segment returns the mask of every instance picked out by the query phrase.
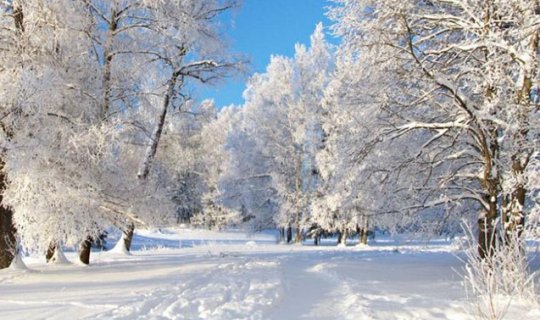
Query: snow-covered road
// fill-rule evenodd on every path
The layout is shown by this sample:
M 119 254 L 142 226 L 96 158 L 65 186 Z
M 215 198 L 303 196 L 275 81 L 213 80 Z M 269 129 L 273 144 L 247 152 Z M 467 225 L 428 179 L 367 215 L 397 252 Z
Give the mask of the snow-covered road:
M 150 234 L 142 232 L 136 238 L 138 250 L 129 256 L 113 252 L 94 253 L 92 266 L 88 267 L 77 265 L 47 265 L 39 258 L 26 258 L 30 271 L 0 270 L 0 319 L 299 319 L 470 319 L 460 278 L 456 271 L 462 267 L 461 262 L 450 252 L 448 246 L 416 247 L 401 246 L 399 251 L 384 245 L 365 248 L 350 247 L 346 248 L 278 245 L 272 243 L 273 239 L 262 236 L 256 239 L 242 238 L 234 240 L 235 234 L 221 237 L 216 234 Z M 536 319 L 538 310 L 530 310 L 530 319 Z M 66 253 L 69 260 L 75 260 L 73 253 Z M 153 239 L 151 243 L 158 247 L 148 247 L 149 238 Z M 202 241 L 196 237 L 208 238 Z

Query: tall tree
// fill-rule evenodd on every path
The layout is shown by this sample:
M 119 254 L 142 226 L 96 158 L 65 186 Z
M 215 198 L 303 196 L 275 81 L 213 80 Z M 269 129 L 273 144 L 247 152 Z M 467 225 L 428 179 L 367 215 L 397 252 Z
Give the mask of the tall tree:
M 373 66 L 393 76 L 395 85 L 381 88 L 386 101 L 381 105 L 389 111 L 392 137 L 412 142 L 417 152 L 404 163 L 409 168 L 416 167 L 418 179 L 408 197 L 417 203 L 406 207 L 421 209 L 443 207 L 475 206 L 481 212 L 479 218 L 479 253 L 481 257 L 492 252 L 495 239 L 495 219 L 502 216 L 508 231 L 523 223 L 524 213 L 522 204 L 526 193 L 523 187 L 527 178 L 522 173 L 536 147 L 534 143 L 538 119 L 530 97 L 537 73 L 538 4 L 534 1 L 406 1 L 353 1 L 343 0 L 330 13 L 337 22 L 334 30 L 344 38 L 343 50 L 372 62 Z M 511 214 L 505 213 L 512 207 L 519 208 Z
M 186 101 L 182 91 L 184 87 L 192 85 L 188 81 L 195 80 L 205 83 L 219 79 L 236 66 L 236 60 L 224 54 L 224 45 L 217 20 L 218 16 L 237 5 L 234 0 L 183 1 L 173 0 L 151 1 L 113 1 L 85 0 L 88 11 L 95 21 L 91 36 L 102 71 L 100 107 L 101 121 L 106 121 L 118 111 L 147 105 L 157 113 L 157 120 L 148 123 L 154 127 L 151 131 L 137 175 L 144 185 L 150 173 L 151 164 L 156 155 L 168 112 L 180 108 Z M 128 251 L 136 221 L 129 221 L 123 228 L 125 232 L 124 240 Z M 161 101 L 153 97 L 162 96 Z M 147 81 L 150 74 L 152 81 Z
M 302 230 L 307 224 L 309 218 L 310 206 L 318 180 L 315 161 L 315 154 L 321 143 L 322 133 L 320 121 L 321 105 L 324 89 L 329 80 L 329 75 L 332 68 L 332 56 L 330 47 L 324 39 L 323 28 L 319 23 L 311 38 L 311 45 L 308 49 L 302 45 L 297 45 L 294 59 L 273 56 L 265 74 L 258 74 L 252 77 L 244 94 L 246 102 L 241 112 L 246 132 L 250 134 L 260 154 L 252 153 L 266 160 L 259 167 L 267 167 L 259 173 L 243 175 L 251 181 L 256 175 L 261 184 L 269 178 L 277 196 L 278 214 L 273 218 L 280 228 L 296 229 L 294 241 L 298 243 L 302 240 Z
M 21 4 L 17 1 L 0 5 L 2 32 L 3 40 L 1 43 L 3 48 L 9 53 L 1 57 L 5 66 L 2 71 L 6 69 L 15 73 L 19 70 L 16 57 L 11 53 L 20 52 L 20 45 L 24 31 L 24 13 Z M 13 220 L 13 211 L 3 200 L 4 196 L 4 192 L 7 182 L 7 176 L 4 159 L 5 155 L 5 147 L 0 154 L 0 268 L 5 268 L 9 266 L 13 260 L 16 249 L 16 231 Z M 4 115 L 0 121 L 2 132 L 2 140 L 3 144 L 8 143 L 12 137 L 13 134 L 9 116 L 14 109 L 7 101 L 3 101 L 0 105 Z M 3 76 L 1 80 L 6 80 Z

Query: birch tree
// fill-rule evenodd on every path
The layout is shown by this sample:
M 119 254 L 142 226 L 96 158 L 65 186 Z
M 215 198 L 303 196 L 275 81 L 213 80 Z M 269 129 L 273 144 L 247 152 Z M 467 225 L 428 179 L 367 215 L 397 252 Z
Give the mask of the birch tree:
M 150 132 L 148 136 L 148 144 L 143 152 L 137 176 L 144 184 L 150 173 L 150 166 L 155 157 L 164 127 L 167 113 L 171 110 L 178 109 L 186 102 L 186 95 L 181 93 L 185 86 L 193 86 L 188 81 L 195 80 L 204 83 L 212 82 L 223 76 L 236 65 L 235 59 L 224 54 L 224 46 L 217 21 L 218 16 L 236 6 L 236 2 L 215 0 L 201 1 L 164 0 L 160 1 L 88 1 L 83 1 L 95 22 L 91 35 L 102 70 L 100 106 L 101 118 L 105 121 L 120 110 L 146 104 L 157 112 L 157 120 L 151 121 L 152 129 L 142 128 Z M 126 245 L 131 241 L 134 225 L 133 221 L 124 228 Z M 152 81 L 147 81 L 150 74 Z M 161 95 L 161 99 L 154 98 Z

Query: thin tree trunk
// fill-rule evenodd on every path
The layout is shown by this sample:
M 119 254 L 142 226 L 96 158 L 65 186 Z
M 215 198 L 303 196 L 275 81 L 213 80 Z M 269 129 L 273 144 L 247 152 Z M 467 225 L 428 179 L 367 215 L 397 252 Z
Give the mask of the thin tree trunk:
M 124 245 L 127 251 L 129 252 L 131 248 L 132 241 L 134 233 L 135 226 L 133 223 L 128 226 L 128 227 L 123 233 L 123 237 Z
M 46 261 L 47 263 L 51 262 L 51 260 L 54 256 L 56 250 L 56 246 L 57 246 L 56 242 L 51 242 L 46 252 Z
M 342 241 L 342 232 L 338 231 L 337 230 L 337 235 L 338 235 L 337 239 L 337 243 L 335 244 L 339 245 Z
M 300 227 L 298 226 L 297 225 L 295 239 L 295 243 L 299 244 L 300 243 L 302 242 L 302 231 Z
M 362 226 L 358 226 L 359 240 L 359 244 L 366 245 L 367 245 L 368 239 L 369 226 L 369 222 L 367 216 L 363 216 L 362 222 Z
M 291 243 L 292 241 L 292 229 L 290 225 L 289 225 L 286 230 L 286 235 L 287 239 L 286 240 L 287 243 Z
M 89 237 L 81 243 L 79 253 L 79 258 L 82 263 L 87 265 L 90 263 L 91 243 L 91 238 Z
M 367 245 L 368 241 L 368 232 L 367 227 L 366 229 L 362 229 L 361 232 L 360 238 L 359 240 L 360 244 L 365 245 Z
M 170 102 L 173 97 L 174 93 L 174 89 L 176 85 L 177 81 L 178 74 L 174 73 L 168 83 L 167 91 L 163 100 L 162 107 L 156 126 L 152 134 L 150 144 L 147 149 L 142 163 L 139 169 L 138 176 L 139 179 L 144 180 L 146 179 L 149 173 L 151 165 L 157 151 L 158 146 L 165 122 L 167 111 L 169 107 Z
M 496 199 L 493 195 L 490 199 L 485 199 L 489 201 L 489 210 L 485 213 L 484 217 L 481 217 L 478 221 L 479 232 L 479 236 L 478 240 L 479 246 L 478 250 L 480 259 L 484 259 L 489 256 L 493 255 L 495 249 L 496 237 L 496 228 L 495 223 L 497 216 L 497 206 Z
M 339 244 L 345 246 L 346 246 L 347 242 L 348 233 L 347 228 L 344 227 L 342 233 L 341 231 L 341 235 Z
M 104 55 L 103 67 L 102 84 L 102 97 L 100 115 L 100 121 L 106 121 L 109 113 L 110 107 L 111 82 L 112 72 L 112 63 L 114 56 L 112 52 L 113 48 L 114 37 L 118 27 L 118 17 L 117 12 L 115 7 L 111 8 L 111 13 L 108 28 L 107 37 L 105 42 L 103 55 Z

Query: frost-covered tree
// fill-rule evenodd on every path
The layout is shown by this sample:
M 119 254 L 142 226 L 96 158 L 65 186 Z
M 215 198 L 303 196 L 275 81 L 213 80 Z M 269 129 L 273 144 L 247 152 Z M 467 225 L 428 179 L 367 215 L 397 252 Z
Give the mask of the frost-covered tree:
M 15 220 L 24 244 L 38 250 L 53 249 L 59 244 L 80 245 L 82 262 L 89 263 L 90 240 L 97 237 L 107 226 L 114 225 L 132 232 L 134 225 L 148 225 L 166 222 L 166 215 L 172 211 L 172 173 L 176 168 L 169 163 L 156 161 L 150 169 L 168 110 L 178 110 L 186 101 L 179 88 L 194 88 L 187 80 L 194 79 L 200 82 L 210 82 L 222 76 L 232 67 L 234 60 L 223 53 L 216 17 L 235 4 L 230 1 L 40 1 L 8 2 L 2 5 L 2 58 L 0 104 L 6 113 L 2 119 L 4 170 L 9 179 L 2 202 L 16 211 Z M 144 179 L 138 179 L 138 168 L 143 168 Z M 125 243 L 128 249 L 130 240 L 127 236 Z
M 4 192 L 7 182 L 7 174 L 5 168 L 5 145 L 12 138 L 13 132 L 10 114 L 14 109 L 9 100 L 14 94 L 9 92 L 9 98 L 4 100 L 0 103 L 0 107 L 3 115 L 0 121 L 2 130 L 1 134 L 3 147 L 0 154 L 0 244 L 0 268 L 5 268 L 10 265 L 14 257 L 16 249 L 16 231 L 13 220 L 13 210 L 4 202 Z M 18 1 L 6 3 L 0 6 L 1 18 L 1 38 L 0 42 L 5 54 L 1 55 L 2 69 L 2 85 L 6 80 L 6 74 L 11 73 L 11 75 L 18 74 L 21 72 L 20 56 L 15 53 L 21 52 L 22 46 L 22 38 L 25 30 L 23 26 L 24 20 L 21 4 Z M 6 94 L 4 90 L 3 96 Z
M 524 230 L 526 194 L 534 194 L 535 190 L 526 190 L 527 177 L 524 173 L 535 151 L 538 123 L 533 93 L 537 80 L 539 18 L 537 1 L 520 0 L 506 1 L 386 1 L 340 0 L 330 14 L 337 22 L 334 31 L 344 39 L 343 51 L 371 62 L 372 66 L 393 78 L 394 85 L 381 86 L 380 95 L 385 98 L 382 105 L 389 114 L 390 133 L 392 138 L 402 141 L 408 155 L 401 168 L 409 172 L 399 171 L 403 181 L 410 180 L 412 187 L 401 189 L 410 195 L 402 197 L 413 202 L 403 206 L 409 209 L 443 208 L 447 210 L 462 211 L 466 208 L 480 210 L 479 227 L 480 256 L 492 252 L 495 219 L 501 217 L 507 232 Z
M 315 154 L 321 144 L 322 134 L 320 121 L 321 105 L 324 88 L 329 80 L 332 59 L 329 46 L 324 39 L 323 28 L 319 23 L 311 38 L 311 45 L 308 49 L 302 45 L 297 45 L 294 59 L 276 56 L 272 58 L 266 72 L 252 77 L 244 94 L 246 102 L 241 111 L 246 133 L 259 151 L 251 154 L 261 160 L 259 169 L 243 170 L 249 174 L 243 174 L 240 179 L 263 185 L 270 181 L 277 196 L 275 202 L 278 207 L 278 213 L 274 218 L 276 224 L 281 228 L 292 228 L 296 229 L 295 242 L 299 243 L 302 238 L 302 230 L 308 223 L 310 212 L 310 206 L 318 180 L 315 162 Z M 271 203 L 258 201 L 259 205 L 271 207 Z M 272 192 L 268 187 L 267 191 Z
M 332 76 L 332 80 L 325 88 L 321 120 L 324 137 L 323 147 L 316 154 L 317 166 L 321 176 L 321 182 L 318 187 L 316 200 L 312 204 L 313 214 L 312 219 L 322 230 L 340 233 L 341 244 L 345 244 L 348 234 L 359 231 L 362 239 L 365 243 L 369 224 L 373 224 L 374 216 L 385 210 L 388 198 L 384 197 L 385 184 L 381 170 L 381 162 L 385 153 L 381 139 L 383 128 L 378 110 L 379 106 L 373 93 L 373 87 L 383 83 L 374 81 L 375 76 L 368 74 L 364 61 L 340 55 L 336 63 L 336 70 Z
M 224 194 L 220 181 L 225 172 L 228 161 L 228 154 L 225 149 L 227 135 L 223 133 L 231 130 L 227 110 L 224 113 L 214 114 L 212 121 L 202 128 L 201 135 L 203 153 L 201 158 L 205 169 L 206 192 L 203 195 L 202 211 L 200 217 L 203 217 L 204 223 L 209 227 L 216 229 L 221 229 L 230 225 L 236 225 L 240 222 L 239 215 L 239 210 L 225 206 L 223 199 Z
M 219 27 L 218 16 L 237 5 L 235 0 L 222 0 L 189 1 L 171 0 L 149 1 L 112 1 L 86 0 L 85 3 L 95 22 L 92 32 L 97 57 L 102 67 L 101 78 L 101 114 L 103 119 L 108 119 L 109 115 L 129 107 L 139 107 L 146 104 L 158 114 L 152 126 L 137 175 L 143 181 L 147 179 L 150 173 L 151 164 L 155 157 L 168 112 L 181 107 L 186 101 L 186 87 L 193 86 L 190 81 L 194 80 L 204 83 L 211 82 L 224 76 L 237 65 L 236 60 L 226 54 L 224 42 Z M 126 245 L 133 233 L 133 223 L 126 228 Z M 141 78 L 146 80 L 143 85 Z
M 226 206 L 240 212 L 244 221 L 251 230 L 258 230 L 277 227 L 273 217 L 277 214 L 277 194 L 272 182 L 271 173 L 272 157 L 264 152 L 257 143 L 258 136 L 252 133 L 255 129 L 252 122 L 248 116 L 249 112 L 244 112 L 244 108 L 228 107 L 221 111 L 220 116 L 228 118 L 229 127 L 227 131 L 226 149 L 229 155 L 225 170 L 220 180 L 220 185 L 223 191 L 223 201 Z
M 170 167 L 175 176 L 173 198 L 176 204 L 179 221 L 190 223 L 195 226 L 220 229 L 233 222 L 234 210 L 225 209 L 222 204 L 222 196 L 219 184 L 219 180 L 227 162 L 227 154 L 224 148 L 229 122 L 219 114 L 212 100 L 206 100 L 199 104 L 190 103 L 190 110 L 180 110 L 171 114 L 168 124 L 164 129 L 162 142 L 156 159 Z
M 80 33 L 67 31 L 71 28 L 82 29 L 86 19 L 78 19 L 78 6 L 71 3 L 44 3 L 40 1 L 6 2 L 2 9 L 3 13 L 2 22 L 7 24 L 2 28 L 4 49 L 1 55 L 3 67 L 1 71 L 2 90 L 0 103 L 5 113 L 3 120 L 4 133 L 2 139 L 5 157 L 4 169 L 9 179 L 2 202 L 19 211 L 14 217 L 21 236 L 33 227 L 23 224 L 32 205 L 36 206 L 36 217 L 43 213 L 42 208 L 51 212 L 58 208 L 57 199 L 46 192 L 39 194 L 41 203 L 31 203 L 37 191 L 47 185 L 52 189 L 57 177 L 61 181 L 69 176 L 72 166 L 61 158 L 64 154 L 60 149 L 68 146 L 67 137 L 83 134 L 85 130 L 79 125 L 88 120 L 87 113 L 91 108 L 90 98 L 84 95 L 84 90 L 75 90 L 74 85 L 86 77 L 88 87 L 92 85 L 92 64 L 84 64 L 89 60 L 77 56 L 85 51 L 79 47 L 68 46 L 68 44 L 85 42 Z M 38 234 L 44 235 L 47 231 L 45 224 L 42 230 L 33 229 L 34 235 Z M 46 167 L 58 164 L 48 177 Z M 67 179 L 66 184 L 71 184 L 76 178 L 76 174 Z M 30 178 L 31 172 L 38 173 L 35 180 Z

